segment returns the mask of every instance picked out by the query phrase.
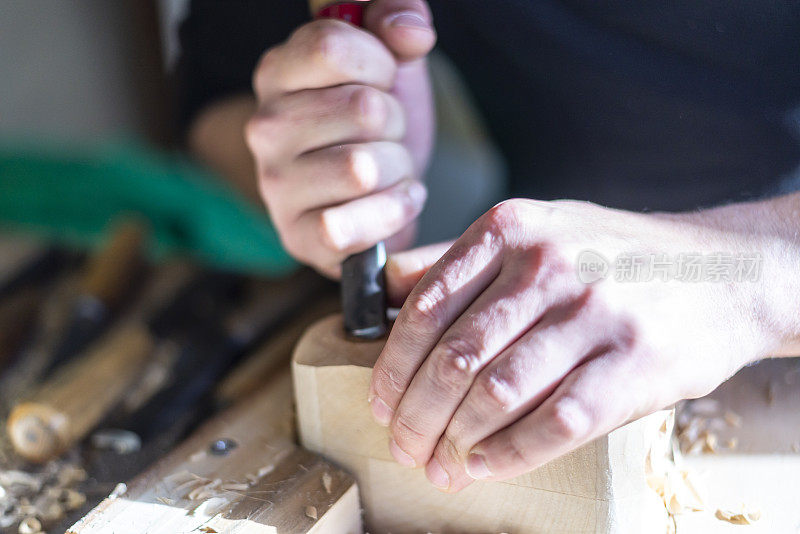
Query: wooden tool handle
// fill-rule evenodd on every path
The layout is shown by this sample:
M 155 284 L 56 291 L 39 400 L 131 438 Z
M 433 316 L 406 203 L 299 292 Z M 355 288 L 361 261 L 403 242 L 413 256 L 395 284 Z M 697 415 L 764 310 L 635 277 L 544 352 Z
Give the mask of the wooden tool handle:
M 95 255 L 90 259 L 82 285 L 82 293 L 96 297 L 105 305 L 114 306 L 130 287 L 134 277 L 143 264 L 143 257 L 147 231 L 145 223 L 137 219 L 126 219 L 115 228 L 108 243 Z
M 57 456 L 86 435 L 118 400 L 137 375 L 149 356 L 154 345 L 154 340 L 144 326 L 139 324 L 127 324 L 112 333 L 84 357 L 67 365 L 51 380 L 45 383 L 31 399 L 14 407 L 7 422 L 7 430 L 12 444 L 16 452 L 31 462 L 44 462 Z
M 147 326 L 146 319 L 152 312 L 171 300 L 175 294 L 191 277 L 195 270 L 182 262 L 175 262 L 159 268 L 145 287 L 138 302 L 115 329 L 109 332 L 80 357 L 59 368 L 51 379 L 42 384 L 27 401 L 17 405 L 12 410 L 6 427 L 14 449 L 23 457 L 34 462 L 44 462 L 60 454 L 88 433 L 122 397 L 144 367 L 157 341 Z

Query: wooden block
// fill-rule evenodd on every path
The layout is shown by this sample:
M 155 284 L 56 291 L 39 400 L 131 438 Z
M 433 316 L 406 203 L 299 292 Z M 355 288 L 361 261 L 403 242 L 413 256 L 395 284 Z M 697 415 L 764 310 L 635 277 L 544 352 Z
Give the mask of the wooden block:
M 208 422 L 176 449 L 130 483 L 124 490 L 110 496 L 68 530 L 68 534 L 96 534 L 112 532 L 119 534 L 155 534 L 233 532 L 244 534 L 289 533 L 329 533 L 356 534 L 362 531 L 357 487 L 349 474 L 295 445 L 290 376 L 287 369 L 283 369 L 252 396 Z M 227 454 L 217 454 L 224 439 L 228 445 Z
M 667 514 L 657 494 L 647 486 L 645 468 L 646 457 L 653 444 L 666 448 L 669 436 L 659 431 L 673 412 L 660 412 L 629 424 L 530 473 L 505 482 L 477 482 L 456 494 L 443 494 L 428 483 L 421 469 L 409 470 L 396 464 L 388 451 L 386 430 L 373 422 L 367 400 L 371 370 L 384 341 L 367 342 L 351 341 L 344 337 L 341 316 L 330 316 L 311 327 L 298 344 L 293 359 L 293 373 L 301 443 L 307 448 L 319 453 L 353 473 L 361 489 L 368 530 L 372 532 L 535 532 L 663 532 L 667 525 Z

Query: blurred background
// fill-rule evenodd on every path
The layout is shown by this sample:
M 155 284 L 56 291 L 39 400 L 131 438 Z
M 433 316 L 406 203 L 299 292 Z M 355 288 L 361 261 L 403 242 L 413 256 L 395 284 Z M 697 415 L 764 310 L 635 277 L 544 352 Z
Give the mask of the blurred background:
M 0 202 L 0 218 L 8 225 L 45 233 L 67 241 L 96 242 L 99 227 L 112 211 L 147 209 L 142 199 L 127 198 L 128 192 L 109 192 L 114 198 L 109 203 L 103 195 L 74 198 L 64 180 L 82 172 L 58 167 L 67 160 L 81 159 L 86 164 L 106 165 L 108 182 L 148 178 L 117 176 L 119 163 L 129 167 L 130 174 L 174 171 L 174 163 L 187 155 L 178 121 L 180 105 L 174 72 L 181 53 L 178 32 L 190 0 L 72 0 L 64 2 L 45 0 L 6 0 L 0 4 L 0 146 L 6 168 L 1 186 L 6 200 Z M 422 219 L 421 244 L 457 237 L 475 217 L 503 196 L 503 169 L 497 153 L 491 146 L 452 66 L 439 54 L 432 59 L 439 114 L 439 134 L 436 154 L 430 169 L 430 199 Z M 184 213 L 168 222 L 154 222 L 157 242 L 167 249 L 176 246 L 201 249 L 198 254 L 215 262 L 226 249 L 225 243 L 209 243 L 213 238 L 176 235 L 176 227 L 187 225 Z M 76 205 L 67 213 L 51 196 L 62 202 L 88 202 L 92 199 L 108 207 L 89 221 L 75 219 Z M 251 258 L 238 263 L 246 267 L 270 269 L 270 263 Z M 193 181 L 207 169 L 182 169 L 183 178 Z M 12 178 L 8 165 L 12 162 L 24 164 Z M 162 210 L 178 209 L 162 199 L 160 218 L 166 217 Z M 202 232 L 195 228 L 182 228 L 183 235 Z M 250 212 L 246 226 L 258 225 Z M 103 187 L 101 183 L 85 185 L 90 189 Z M 274 248 L 274 235 L 266 237 Z M 53 210 L 64 216 L 59 220 Z

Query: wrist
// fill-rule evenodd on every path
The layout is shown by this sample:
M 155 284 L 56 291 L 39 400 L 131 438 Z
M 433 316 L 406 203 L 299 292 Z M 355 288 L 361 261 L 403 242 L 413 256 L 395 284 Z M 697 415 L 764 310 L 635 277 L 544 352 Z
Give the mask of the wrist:
M 733 205 L 694 212 L 675 214 L 657 214 L 658 217 L 691 227 L 691 231 L 701 234 L 706 242 L 730 252 L 756 255 L 759 259 L 759 275 L 751 282 L 736 282 L 731 285 L 731 309 L 742 314 L 746 324 L 762 339 L 760 352 L 753 355 L 751 362 L 769 356 L 800 356 L 800 271 L 797 267 L 800 262 L 800 195 L 790 195 L 771 200 Z

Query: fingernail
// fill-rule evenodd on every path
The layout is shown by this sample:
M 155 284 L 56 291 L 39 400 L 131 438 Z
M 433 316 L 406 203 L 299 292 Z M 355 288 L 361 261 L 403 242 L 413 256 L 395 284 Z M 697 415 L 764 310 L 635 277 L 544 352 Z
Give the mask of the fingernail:
M 414 205 L 417 206 L 423 205 L 427 197 L 427 191 L 426 187 L 419 182 L 415 181 L 410 181 L 406 189 L 408 195 Z
M 399 447 L 393 439 L 390 439 L 389 448 L 392 455 L 397 462 L 406 467 L 412 468 L 416 467 L 416 463 L 414 459 L 408 454 Z
M 491 477 L 492 475 L 486 464 L 485 459 L 481 454 L 473 453 L 468 456 L 465 468 L 468 475 L 472 478 L 477 480 Z
M 385 23 L 390 26 L 395 27 L 427 28 L 430 26 L 427 20 L 417 13 L 413 12 L 399 12 L 388 16 Z
M 375 397 L 370 401 L 373 416 L 378 423 L 382 426 L 388 426 L 393 416 L 393 410 L 379 397 Z
M 428 463 L 426 467 L 426 476 L 433 485 L 440 489 L 447 490 L 450 484 L 450 479 L 448 474 L 437 459 L 433 458 Z

